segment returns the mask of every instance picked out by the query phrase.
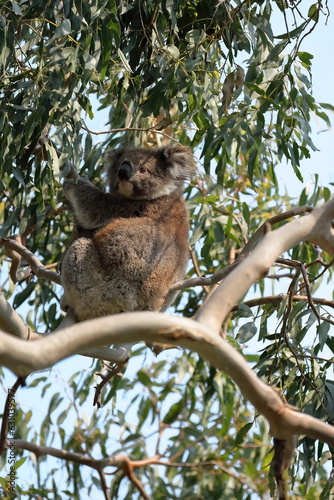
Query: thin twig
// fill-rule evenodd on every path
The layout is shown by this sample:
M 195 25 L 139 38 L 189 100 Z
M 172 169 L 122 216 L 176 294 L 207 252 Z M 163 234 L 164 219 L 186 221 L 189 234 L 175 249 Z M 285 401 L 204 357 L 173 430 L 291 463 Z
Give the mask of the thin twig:
M 314 391 L 319 395 L 319 391 L 316 387 L 305 374 L 302 367 L 300 363 L 298 354 L 295 350 L 288 336 L 288 331 L 287 326 L 290 314 L 292 309 L 292 305 L 295 287 L 300 275 L 302 274 L 304 280 L 305 286 L 307 293 L 308 301 L 312 310 L 316 315 L 316 316 L 320 322 L 321 317 L 318 312 L 314 312 L 315 307 L 311 296 L 308 284 L 308 280 L 306 272 L 304 267 L 302 263 L 298 261 L 283 259 L 278 259 L 278 261 L 281 261 L 286 264 L 290 263 L 296 270 L 296 274 L 294 279 L 292 280 L 288 290 L 288 301 L 287 306 L 284 313 L 282 326 L 281 331 L 281 338 L 283 337 L 288 348 L 292 354 L 295 360 L 302 378 L 305 380 L 305 383 L 309 384 Z M 322 400 L 320 403 L 326 414 L 328 415 L 328 411 Z M 330 320 L 327 321 L 331 322 Z
M 97 374 L 102 378 L 102 381 L 96 386 L 95 387 L 95 394 L 93 404 L 93 406 L 98 406 L 96 407 L 101 408 L 102 404 L 101 397 L 102 390 L 106 384 L 110 381 L 110 379 L 116 375 L 121 376 L 120 370 L 121 370 L 125 363 L 118 363 L 120 364 L 116 364 L 113 368 L 108 368 L 107 376 L 102 373 Z
M 303 206 L 295 208 L 274 216 L 266 221 L 254 234 L 245 246 L 239 256 L 239 260 L 240 259 L 248 255 L 262 238 L 265 234 L 267 230 L 267 224 L 270 224 L 272 226 L 277 223 L 281 222 L 297 215 L 301 215 L 303 214 L 312 212 L 313 208 L 309 206 L 305 205 Z
M 157 134 L 159 134 L 178 144 L 181 144 L 178 140 L 171 136 L 160 130 L 158 130 L 153 127 L 142 128 L 140 127 L 127 127 L 111 129 L 106 131 L 98 131 L 100 132 L 93 131 L 84 126 L 81 127 L 81 128 L 91 134 L 96 135 L 108 134 L 115 133 L 131 131 L 145 132 L 149 132 Z
M 189 249 L 190 257 L 192 262 L 196 273 L 198 277 L 203 278 L 202 273 L 198 265 L 198 264 L 195 253 L 191 247 L 189 245 Z M 202 286 L 205 293 L 208 294 L 210 290 L 209 289 L 206 285 L 204 285 Z
M 52 281 L 58 284 L 61 284 L 61 278 L 59 274 L 55 272 L 47 270 L 40 261 L 34 254 L 21 244 L 13 239 L 9 238 L 4 238 L 0 241 L 0 245 L 4 245 L 8 254 L 8 252 L 17 252 L 21 257 L 25 259 L 30 266 L 34 274 L 39 278 L 47 279 Z M 10 257 L 11 253 L 9 253 Z
M 287 20 L 286 11 L 285 13 L 286 5 L 283 5 L 283 14 L 285 26 L 286 28 L 286 32 L 288 36 L 288 43 L 292 42 L 291 41 L 290 35 L 289 28 Z
M 249 300 L 240 303 L 241 305 L 245 305 L 251 308 L 252 307 L 261 306 L 259 305 L 276 304 L 282 302 L 288 298 L 288 294 L 283 294 L 281 295 L 267 296 Z M 326 299 L 318 298 L 312 298 L 313 303 L 334 308 L 334 302 Z M 309 302 L 309 297 L 307 296 L 294 294 L 292 297 L 292 302 Z M 231 311 L 238 311 L 239 307 L 237 304 Z
M 111 500 L 111 497 L 109 493 L 109 489 L 107 485 L 105 475 L 102 469 L 100 470 L 98 470 L 98 471 L 100 478 L 102 489 L 102 490 L 104 494 L 105 500 Z
M 144 500 L 151 500 L 150 496 L 147 494 L 141 482 L 138 477 L 134 474 L 134 467 L 132 461 L 126 457 L 123 462 L 122 464 L 122 468 L 124 472 L 124 475 L 127 476 L 140 493 Z
M 233 219 L 239 228 L 243 241 L 244 245 L 247 245 L 248 241 L 246 236 L 247 235 L 243 234 L 243 228 L 241 223 L 239 219 L 236 214 L 233 213 L 232 215 Z
M 190 278 L 176 283 L 171 287 L 170 291 L 177 290 L 181 290 L 190 287 L 210 285 L 213 285 L 221 281 L 230 273 L 231 273 L 234 268 L 240 264 L 239 259 L 225 268 L 219 271 L 213 275 L 208 277 L 204 277 Z
M 309 304 L 311 309 L 320 323 L 320 320 L 325 321 L 333 325 L 334 325 L 334 320 L 321 315 L 317 310 L 315 306 L 313 298 L 311 293 L 309 279 L 305 267 L 301 262 L 288 259 L 277 258 L 277 263 L 287 265 L 298 269 L 300 274 L 302 274 L 307 295 Z
M 321 262 L 319 263 L 324 266 L 324 269 L 316 276 L 309 281 L 312 282 L 318 280 L 329 268 L 333 266 L 334 262 L 334 257 L 327 265 L 326 263 L 322 261 L 323 260 L 319 258 L 315 261 L 311 263 L 310 263 L 305 266 L 307 268 L 317 262 Z

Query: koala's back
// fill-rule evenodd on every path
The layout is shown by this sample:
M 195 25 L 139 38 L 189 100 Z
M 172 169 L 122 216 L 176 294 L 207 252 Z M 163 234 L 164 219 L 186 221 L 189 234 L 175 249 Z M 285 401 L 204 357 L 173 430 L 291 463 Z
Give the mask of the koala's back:
M 169 289 L 175 282 L 183 278 L 188 260 L 188 219 L 184 201 L 178 192 L 146 203 L 141 202 L 142 212 L 141 216 L 129 217 L 114 217 L 103 227 L 95 232 L 92 238 L 80 237 L 73 242 L 66 253 L 62 266 L 62 273 L 66 296 L 66 302 L 73 308 L 78 319 L 82 320 L 125 311 L 146 310 L 161 310 L 167 306 Z M 124 202 L 119 212 L 124 213 Z M 129 211 L 134 208 L 132 202 Z

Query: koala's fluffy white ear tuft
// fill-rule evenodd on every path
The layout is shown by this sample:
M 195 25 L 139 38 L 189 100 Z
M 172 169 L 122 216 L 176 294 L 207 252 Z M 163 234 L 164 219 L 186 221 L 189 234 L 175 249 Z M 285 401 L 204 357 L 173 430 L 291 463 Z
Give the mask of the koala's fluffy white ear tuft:
M 163 156 L 169 167 L 177 171 L 177 176 L 188 177 L 196 169 L 192 152 L 189 148 L 184 146 L 178 145 L 170 145 L 162 149 Z

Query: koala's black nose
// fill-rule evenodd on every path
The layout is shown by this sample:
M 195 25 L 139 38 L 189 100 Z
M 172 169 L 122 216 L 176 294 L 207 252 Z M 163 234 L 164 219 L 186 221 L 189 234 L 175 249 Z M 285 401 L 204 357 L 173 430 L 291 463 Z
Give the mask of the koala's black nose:
M 130 164 L 126 162 L 124 162 L 120 167 L 117 175 L 119 180 L 123 181 L 127 181 L 131 178 L 132 174 L 132 168 Z

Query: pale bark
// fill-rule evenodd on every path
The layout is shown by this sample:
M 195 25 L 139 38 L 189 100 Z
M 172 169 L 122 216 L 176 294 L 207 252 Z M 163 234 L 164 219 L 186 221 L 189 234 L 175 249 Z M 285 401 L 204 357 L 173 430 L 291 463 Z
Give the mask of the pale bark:
M 8 302 L 2 293 L 0 293 L 0 329 L 22 339 L 27 339 L 29 335 L 29 328 L 25 325 L 20 317 Z
M 308 215 L 295 220 L 271 232 L 265 234 L 261 242 L 253 249 L 252 253 L 239 264 L 224 280 L 200 309 L 196 319 L 217 331 L 218 331 L 223 321 L 238 301 L 244 296 L 251 286 L 264 276 L 270 267 L 281 254 L 303 241 L 309 241 L 320 246 L 334 255 L 334 231 L 331 224 L 334 217 L 334 198 L 321 207 L 316 208 Z
M 156 342 L 175 345 L 195 351 L 217 368 L 222 370 L 234 380 L 243 394 L 268 420 L 274 437 L 284 441 L 296 434 L 303 434 L 327 443 L 334 448 L 334 428 L 308 415 L 304 415 L 283 402 L 278 394 L 259 379 L 251 369 L 241 355 L 229 344 L 219 336 L 220 325 L 226 316 L 252 285 L 264 275 L 277 257 L 300 242 L 306 240 L 316 243 L 334 255 L 334 231 L 332 227 L 332 221 L 334 217 L 334 198 L 322 207 L 316 209 L 310 214 L 283 226 L 275 231 L 266 234 L 248 257 L 225 278 L 201 308 L 195 320 L 171 316 L 155 312 L 144 312 L 124 313 L 75 324 L 57 331 L 35 342 L 28 343 L 3 332 L 0 333 L 0 362 L 18 375 L 25 376 L 34 371 L 44 369 L 71 355 L 111 344 L 135 343 L 143 340 L 149 343 Z
M 273 436 L 279 439 L 286 439 L 295 434 L 304 434 L 334 446 L 334 428 L 314 418 L 299 412 L 285 404 L 277 393 L 258 378 L 241 355 L 215 332 L 193 320 L 154 312 L 139 312 L 137 313 L 124 313 L 82 322 L 54 333 L 38 341 L 29 343 L 29 355 L 27 355 L 27 343 L 10 335 L 0 332 L 0 363 L 6 366 L 18 375 L 25 376 L 34 371 L 43 369 L 87 347 L 96 347 L 112 343 L 137 342 L 144 340 L 150 343 L 155 341 L 175 345 L 195 351 L 214 366 L 228 374 L 236 383 L 245 397 L 268 419 Z

